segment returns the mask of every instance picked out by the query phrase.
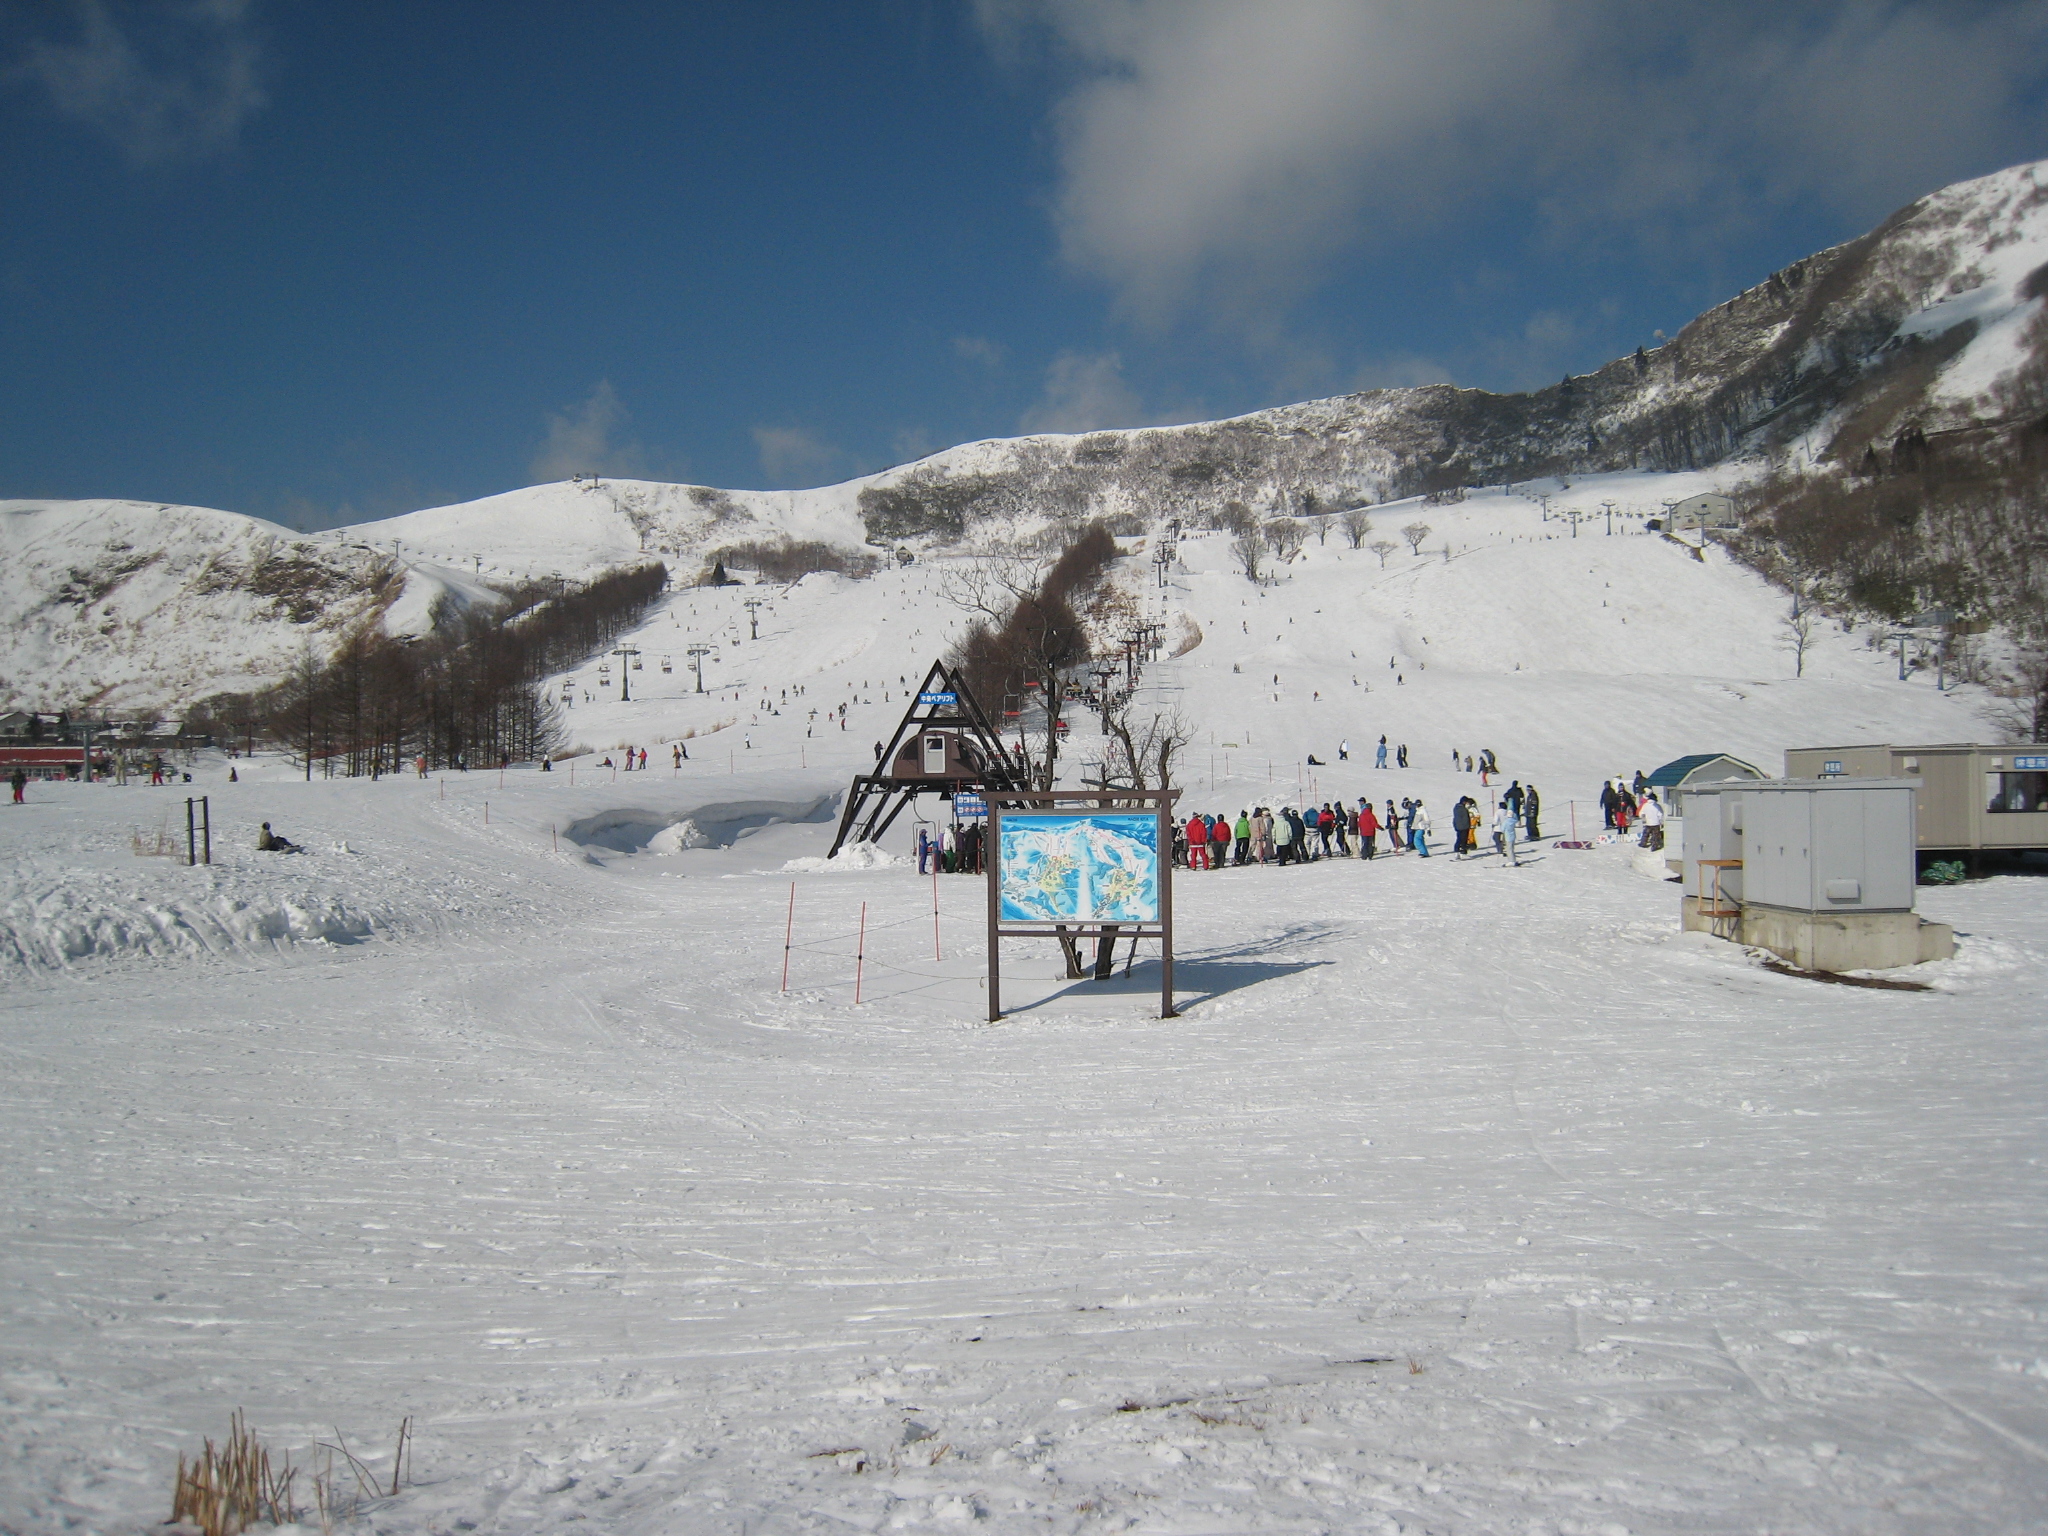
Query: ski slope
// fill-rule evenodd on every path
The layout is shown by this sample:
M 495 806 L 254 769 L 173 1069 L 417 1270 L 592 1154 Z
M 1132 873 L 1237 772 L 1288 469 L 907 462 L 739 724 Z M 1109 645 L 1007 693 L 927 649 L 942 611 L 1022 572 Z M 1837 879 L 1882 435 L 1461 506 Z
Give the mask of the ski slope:
M 979 882 L 914 874 L 907 817 L 879 851 L 825 865 L 836 799 L 960 624 L 939 559 L 869 578 L 674 592 L 647 615 L 628 703 L 588 664 L 550 682 L 581 752 L 552 768 L 304 782 L 286 761 L 198 758 L 191 787 L 37 786 L 0 823 L 0 1530 L 129 1531 L 163 1519 L 172 1469 L 236 1409 L 300 1465 L 338 1430 L 381 1478 L 402 1416 L 417 1429 L 410 1479 L 335 1528 L 396 1533 L 883 1531 L 2006 1532 L 2030 1529 L 2048 1492 L 2048 1329 L 2033 1298 L 2044 1265 L 2042 995 L 2048 927 L 2036 880 L 2012 876 L 1921 894 L 1960 943 L 1912 992 L 1817 985 L 1678 928 L 1676 887 L 1626 845 L 1532 850 L 1524 867 L 1409 856 L 1185 875 L 1176 882 L 1179 1020 L 1157 1020 L 1155 960 L 1105 986 L 1066 983 L 1047 949 L 1006 949 L 1004 1022 L 984 1023 Z M 1545 797 L 1550 838 L 1608 775 L 1711 749 L 1774 768 L 1792 744 L 1980 735 L 1976 690 L 1942 691 L 1839 630 L 1818 637 L 1801 678 L 1773 632 L 1783 599 L 1743 569 L 1639 532 L 1557 524 L 1520 493 L 1378 510 L 1379 532 L 1428 521 L 1420 557 L 1311 542 L 1264 587 L 1244 581 L 1222 536 L 1187 536 L 1160 587 L 1146 543 L 1115 573 L 1188 649 L 1147 667 L 1144 697 L 1192 722 L 1184 809 L 1419 794 L 1439 815 L 1478 785 L 1448 755 L 1488 747 Z M 1690 482 L 1623 476 L 1554 490 L 1550 508 L 1657 510 Z M 214 812 L 215 866 L 134 855 L 201 792 Z M 1374 772 L 1367 749 L 1383 731 L 1415 766 Z M 266 819 L 307 852 L 256 854 Z M 1100 747 L 1077 708 L 1069 768 Z M 647 773 L 603 767 L 644 745 Z M 686 656 L 710 645 L 701 696 Z

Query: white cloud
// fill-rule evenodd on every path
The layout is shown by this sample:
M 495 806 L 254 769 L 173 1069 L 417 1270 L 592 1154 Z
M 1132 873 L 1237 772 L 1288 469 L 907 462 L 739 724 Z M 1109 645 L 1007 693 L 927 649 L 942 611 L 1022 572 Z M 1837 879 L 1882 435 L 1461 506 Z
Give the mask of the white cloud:
M 1067 433 L 1144 424 L 1144 413 L 1138 397 L 1123 381 L 1121 357 L 1118 353 L 1086 354 L 1068 351 L 1060 353 L 1049 367 L 1041 400 L 1024 413 L 1019 426 L 1027 433 Z
M 2048 0 L 1841 0 L 1795 7 L 1741 0 L 1644 7 L 1629 0 L 1315 0 L 982 0 L 978 14 L 994 52 L 1016 60 L 1020 34 L 1034 23 L 1076 74 L 1052 113 L 1060 154 L 1053 208 L 1066 261 L 1110 286 L 1129 315 L 1160 323 L 1193 308 L 1257 327 L 1353 247 L 1451 217 L 1474 194 L 1509 187 L 1541 205 L 1552 233 L 1572 239 L 1656 236 L 1656 226 L 1710 239 L 1732 210 L 1764 200 L 1818 199 L 1865 218 L 1955 177 L 1991 168 L 1985 158 L 2036 152 L 2038 114 L 2026 101 L 2048 67 Z
M 967 361 L 975 363 L 992 370 L 1000 367 L 1005 360 L 1006 350 L 1002 345 L 988 338 L 977 336 L 961 335 L 953 338 L 952 345 L 957 355 Z
M 793 426 L 780 427 L 758 426 L 752 430 L 763 472 L 770 482 L 779 486 L 798 481 L 817 484 L 843 457 L 840 450 L 822 441 L 805 428 Z
M 578 474 L 633 475 L 641 471 L 645 457 L 637 442 L 614 442 L 614 436 L 628 421 L 628 413 L 608 380 L 600 380 L 584 400 L 560 413 L 549 413 L 546 439 L 528 467 L 535 482 L 559 481 Z
M 46 32 L 27 37 L 9 74 L 40 86 L 58 112 L 96 128 L 139 165 L 209 154 L 232 144 L 245 122 L 265 105 L 262 52 L 252 22 L 253 0 L 169 0 L 143 6 L 119 0 L 72 0 L 48 8 L 70 22 L 57 36 Z

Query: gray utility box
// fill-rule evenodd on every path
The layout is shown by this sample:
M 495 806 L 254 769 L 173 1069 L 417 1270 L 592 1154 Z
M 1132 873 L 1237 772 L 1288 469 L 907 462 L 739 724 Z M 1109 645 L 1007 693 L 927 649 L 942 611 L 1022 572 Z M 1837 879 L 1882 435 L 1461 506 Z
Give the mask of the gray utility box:
M 1917 780 L 1830 778 L 1807 780 L 1757 780 L 1742 786 L 1743 900 L 1747 903 L 1811 912 L 1896 912 L 1913 910 L 1917 872 L 1915 827 Z
M 1739 902 L 1743 892 L 1743 791 L 1749 780 L 1694 786 L 1687 794 L 1687 813 L 1682 824 L 1679 850 L 1685 895 L 1711 903 L 1717 891 L 1724 902 Z
M 1923 921 L 1915 915 L 1917 779 L 1839 778 L 1733 781 L 1692 792 L 1684 831 L 1682 925 L 1774 952 L 1797 966 L 1824 971 L 1895 968 L 1953 955 L 1953 929 Z

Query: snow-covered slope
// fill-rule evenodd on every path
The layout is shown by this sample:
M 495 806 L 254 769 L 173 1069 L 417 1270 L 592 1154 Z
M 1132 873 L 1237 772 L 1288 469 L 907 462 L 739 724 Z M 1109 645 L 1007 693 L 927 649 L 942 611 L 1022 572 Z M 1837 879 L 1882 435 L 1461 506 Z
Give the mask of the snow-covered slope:
M 1921 893 L 1964 942 L 1915 992 L 1817 985 L 1677 926 L 1678 889 L 1625 845 L 1526 849 L 1524 865 L 1405 856 L 1183 875 L 1174 883 L 1178 1019 L 1159 1021 L 1151 946 L 1128 979 L 1068 984 L 1049 942 L 1005 945 L 1003 1022 L 985 1023 L 982 884 L 871 858 L 822 869 L 831 806 L 957 621 L 933 562 L 856 581 L 681 591 L 648 617 L 630 703 L 581 668 L 569 722 L 593 753 L 538 769 L 301 782 L 290 762 L 199 757 L 192 787 L 40 785 L 0 822 L 0 1007 L 7 1048 L 0 1178 L 0 1530 L 133 1531 L 163 1516 L 173 1469 L 236 1410 L 306 1478 L 341 1434 L 381 1491 L 341 1474 L 339 1533 L 1049 1532 L 2019 1532 L 2048 1497 L 2042 1147 L 2048 921 L 2027 877 Z M 1629 519 L 1697 480 L 1619 476 L 1561 491 L 1551 507 L 1625 514 L 1571 531 L 1520 495 L 1384 513 L 1433 525 L 1419 557 L 1316 543 L 1255 589 L 1218 535 L 1191 536 L 1148 609 L 1198 645 L 1147 670 L 1144 696 L 1193 720 L 1184 809 L 1336 799 L 1489 795 L 1448 754 L 1487 746 L 1546 798 L 1545 831 L 1593 830 L 1598 779 L 1689 750 L 1731 750 L 1769 769 L 1792 743 L 1971 735 L 1971 705 L 1833 631 L 1793 679 L 1770 588 L 1711 549 L 1703 563 Z M 217 864 L 133 857 L 127 835 L 177 828 L 195 790 L 212 797 Z M 704 696 L 683 666 L 690 639 L 717 642 Z M 1363 749 L 1385 731 L 1415 766 L 1375 771 Z M 392 1494 L 392 1441 L 410 1414 L 415 1451 Z M 602 768 L 628 742 L 651 750 L 647 773 Z M 265 819 L 309 851 L 255 853 Z M 1076 709 L 1070 762 L 1092 751 L 1088 713 Z M 1145 549 L 1116 578 L 1152 579 Z
M 48 709 L 178 704 L 221 691 L 265 686 L 278 678 L 308 642 L 322 653 L 350 625 L 374 614 L 399 593 L 393 572 L 367 551 L 305 538 L 283 527 L 230 513 L 123 501 L 55 502 L 0 501 L 0 693 L 12 706 Z
M 1485 493 L 1448 507 L 1399 502 L 1376 510 L 1367 545 L 1418 521 L 1430 526 L 1417 557 L 1404 542 L 1384 562 L 1334 527 L 1261 586 L 1244 579 L 1224 533 L 1184 535 L 1167 586 L 1155 585 L 1150 546 L 1139 541 L 1114 574 L 1168 633 L 1201 637 L 1182 657 L 1149 668 L 1148 697 L 1179 707 L 1198 731 L 1185 782 L 1213 786 L 1237 804 L 1290 790 L 1310 753 L 1330 763 L 1346 738 L 1357 753 L 1381 734 L 1410 745 L 1418 768 L 1487 746 L 1548 783 L 1651 768 L 1690 751 L 1730 751 L 1775 772 L 1787 746 L 1830 740 L 1969 739 L 1985 732 L 1983 689 L 1937 690 L 1929 673 L 1897 681 L 1895 657 L 1868 644 L 1872 632 L 1822 625 L 1796 678 L 1783 594 L 1715 546 L 1703 555 L 1644 529 L 1666 506 L 1712 482 L 1704 475 L 1597 476 L 1549 491 L 1550 519 L 1534 495 Z M 562 716 L 570 739 L 596 752 L 686 740 L 694 762 L 727 770 L 828 767 L 827 786 L 871 762 L 873 743 L 901 718 L 905 691 L 948 646 L 966 619 L 947 594 L 948 563 L 929 560 L 857 581 L 816 574 L 788 588 L 687 589 L 662 602 L 632 637 L 644 656 L 626 704 L 595 660 L 547 685 L 574 700 Z M 1075 707 L 1070 766 L 1101 754 L 1090 713 Z M 700 696 L 685 647 L 710 644 Z M 754 641 L 743 602 L 764 597 Z M 1590 514 L 1574 538 L 1564 512 Z M 1345 786 L 1323 769 L 1324 798 Z

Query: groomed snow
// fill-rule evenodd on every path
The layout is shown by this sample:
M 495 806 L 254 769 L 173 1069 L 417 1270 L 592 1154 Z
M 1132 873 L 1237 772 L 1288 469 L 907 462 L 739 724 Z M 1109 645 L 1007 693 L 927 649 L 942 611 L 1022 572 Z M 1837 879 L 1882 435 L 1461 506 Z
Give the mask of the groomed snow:
M 823 869 L 832 805 L 957 621 L 923 565 L 866 581 L 681 593 L 648 618 L 630 704 L 579 668 L 569 727 L 593 751 L 553 770 L 301 783 L 284 763 L 199 761 L 191 788 L 38 787 L 0 819 L 9 868 L 0 1167 L 0 1530 L 133 1530 L 164 1517 L 172 1467 L 238 1408 L 279 1449 L 341 1434 L 384 1474 L 399 1418 L 415 1416 L 414 1480 L 355 1526 L 385 1532 L 691 1531 L 2004 1532 L 2031 1529 L 2048 1492 L 2041 992 L 2048 932 L 2037 879 L 1923 890 L 1922 911 L 1958 927 L 1958 958 L 1915 970 L 1925 992 L 1820 985 L 1678 928 L 1676 889 L 1627 845 L 1535 850 L 1526 866 L 1407 857 L 1183 876 L 1177 883 L 1179 1019 L 1159 1021 L 1152 959 L 1107 985 L 1065 983 L 1046 948 L 1007 947 L 1004 1021 L 984 1023 L 978 881 L 915 875 L 906 817 L 879 850 Z M 1648 535 L 1559 530 L 1519 496 L 1379 514 L 1433 525 L 1421 559 L 1317 544 L 1262 590 L 1232 574 L 1223 540 L 1193 538 L 1153 611 L 1203 638 L 1147 684 L 1197 723 L 1186 806 L 1419 794 L 1447 821 L 1454 744 L 1543 787 L 1551 838 L 1606 774 L 1722 749 L 1774 770 L 1788 745 L 1972 736 L 1982 703 L 1830 633 L 1796 681 L 1763 584 Z M 197 791 L 212 797 L 219 864 L 208 871 L 129 851 Z M 237 902 L 243 912 L 351 913 L 346 931 L 204 922 Z M 1383 730 L 1417 766 L 1375 773 L 1361 758 Z M 1569 492 L 1657 506 L 1670 480 Z M 701 698 L 683 661 L 690 636 L 718 641 Z M 594 766 L 629 742 L 650 749 L 645 774 Z M 256 855 L 261 819 L 309 850 Z M 1098 745 L 1078 713 L 1070 761 Z M 748 640 L 744 596 L 771 598 Z

